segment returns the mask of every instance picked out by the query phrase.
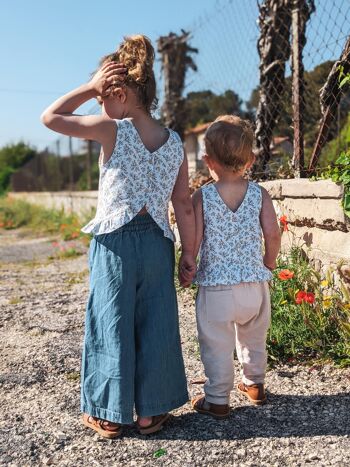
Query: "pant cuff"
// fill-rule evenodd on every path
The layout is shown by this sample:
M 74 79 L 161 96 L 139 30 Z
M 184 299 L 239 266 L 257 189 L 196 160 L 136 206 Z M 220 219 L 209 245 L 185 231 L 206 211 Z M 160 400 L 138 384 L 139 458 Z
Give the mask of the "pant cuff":
M 221 396 L 213 396 L 205 394 L 205 398 L 207 402 L 214 404 L 221 405 L 228 405 L 230 400 L 229 397 Z
M 242 378 L 242 382 L 247 385 L 260 384 L 264 384 L 264 382 L 265 378 L 262 376 L 258 376 L 256 377 L 252 376 L 249 378 L 248 378 L 244 376 Z
M 81 404 L 81 410 L 82 412 L 94 417 L 112 422 L 116 423 L 125 424 L 129 424 L 133 423 L 133 412 L 127 413 L 116 412 L 106 409 L 90 406 L 86 404 Z
M 170 402 L 165 403 L 161 404 L 148 404 L 146 405 L 136 404 L 136 412 L 138 416 L 143 417 L 149 417 L 158 415 L 169 412 L 186 404 L 189 399 L 187 391 L 182 397 Z

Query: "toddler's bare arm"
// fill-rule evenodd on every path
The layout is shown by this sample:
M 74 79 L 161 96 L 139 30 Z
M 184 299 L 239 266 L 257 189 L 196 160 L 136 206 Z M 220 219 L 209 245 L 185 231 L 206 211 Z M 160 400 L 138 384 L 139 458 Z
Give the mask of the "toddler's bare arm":
M 195 243 L 194 252 L 195 258 L 197 257 L 201 243 L 202 242 L 204 225 L 203 218 L 203 213 L 202 192 L 200 188 L 192 195 L 192 201 L 194 209 L 196 230 Z
M 263 233 L 265 247 L 264 262 L 265 266 L 272 270 L 276 268 L 276 259 L 280 249 L 281 241 L 281 237 L 280 230 L 278 225 L 277 218 L 270 195 L 268 193 L 264 188 L 261 188 L 262 192 L 262 207 L 260 217 L 260 221 Z

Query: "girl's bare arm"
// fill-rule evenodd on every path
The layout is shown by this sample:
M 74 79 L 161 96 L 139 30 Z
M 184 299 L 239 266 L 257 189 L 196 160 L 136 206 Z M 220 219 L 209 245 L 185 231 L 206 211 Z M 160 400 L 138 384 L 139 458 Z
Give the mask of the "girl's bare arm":
M 190 196 L 188 176 L 188 164 L 186 154 L 185 154 L 183 162 L 180 167 L 176 183 L 175 184 L 171 200 L 174 208 L 176 220 L 180 236 L 182 248 L 182 253 L 179 266 L 180 279 L 183 284 L 185 283 L 189 285 L 196 271 L 196 264 L 194 258 L 195 228 L 195 223 L 194 212 Z
M 260 217 L 260 221 L 263 233 L 265 247 L 264 262 L 265 266 L 272 270 L 276 268 L 276 259 L 278 255 L 280 249 L 281 243 L 281 238 L 280 229 L 278 225 L 277 218 L 270 195 L 268 193 L 265 189 L 261 187 L 262 193 L 262 207 Z
M 91 81 L 66 94 L 58 99 L 45 110 L 41 116 L 41 121 L 52 130 L 70 136 L 99 141 L 102 145 L 110 135 L 111 128 L 115 132 L 115 124 L 108 116 L 100 115 L 89 115 L 83 116 L 73 113 L 78 107 L 89 100 L 98 96 L 107 96 L 116 77 L 124 74 L 126 70 L 123 65 L 109 62 L 102 67 L 94 76 Z
M 203 215 L 203 209 L 202 192 L 200 188 L 192 195 L 192 200 L 194 208 L 195 219 L 196 231 L 195 241 L 194 254 L 195 258 L 197 257 L 203 237 L 204 226 Z

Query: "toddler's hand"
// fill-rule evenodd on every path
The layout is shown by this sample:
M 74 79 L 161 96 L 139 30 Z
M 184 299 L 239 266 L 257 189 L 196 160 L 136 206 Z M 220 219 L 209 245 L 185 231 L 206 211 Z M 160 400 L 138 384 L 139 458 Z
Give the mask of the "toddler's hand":
M 193 255 L 187 253 L 183 253 L 180 258 L 179 263 L 178 275 L 180 284 L 183 287 L 187 287 L 191 284 L 194 277 L 196 273 L 197 268 L 195 259 L 194 259 Z
M 267 258 L 264 257 L 263 260 L 263 262 L 265 266 L 266 267 L 271 271 L 273 271 L 277 266 L 276 261 L 272 261 Z

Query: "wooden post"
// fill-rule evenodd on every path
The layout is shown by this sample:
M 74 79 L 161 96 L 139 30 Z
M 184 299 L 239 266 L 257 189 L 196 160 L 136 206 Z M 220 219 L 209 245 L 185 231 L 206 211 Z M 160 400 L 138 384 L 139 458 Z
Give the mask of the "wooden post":
M 257 45 L 260 59 L 259 70 L 260 70 L 259 101 L 256 117 L 256 128 L 255 132 L 256 140 L 256 152 L 257 160 L 252 171 L 253 174 L 260 173 L 260 178 L 265 178 L 267 174 L 267 165 L 271 156 L 271 150 L 270 148 L 274 129 L 280 115 L 281 105 L 281 99 L 285 90 L 285 65 L 290 56 L 290 38 L 291 10 L 290 1 L 280 0 L 265 0 L 259 3 L 259 23 L 260 33 Z
M 294 134 L 292 166 L 296 178 L 301 178 L 304 174 L 304 130 L 302 117 L 303 101 L 303 74 L 302 55 L 301 32 L 302 27 L 301 22 L 301 7 L 300 2 L 303 0 L 293 0 L 292 19 L 292 71 L 292 98 Z
M 56 154 L 59 158 L 60 156 L 60 141 L 58 138 L 56 141 Z

